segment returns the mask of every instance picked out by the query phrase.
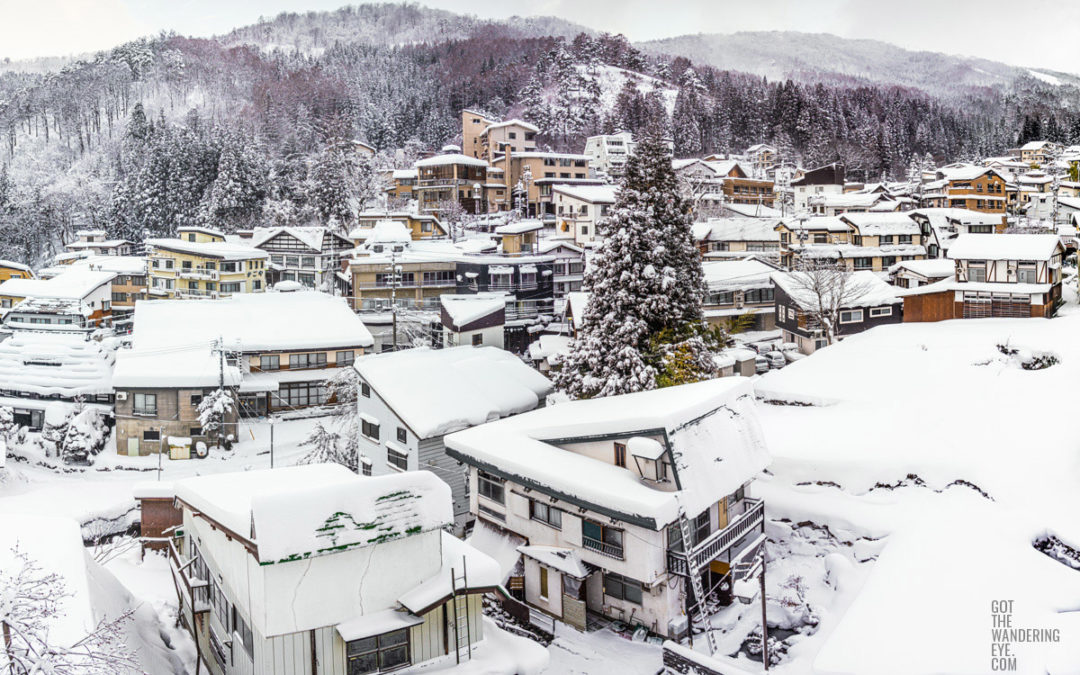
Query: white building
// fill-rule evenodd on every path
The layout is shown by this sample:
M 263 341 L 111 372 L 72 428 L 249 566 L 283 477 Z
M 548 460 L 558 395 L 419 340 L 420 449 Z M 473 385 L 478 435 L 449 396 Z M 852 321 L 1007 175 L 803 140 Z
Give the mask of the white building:
M 441 347 L 468 346 L 491 346 L 502 349 L 504 345 L 504 328 L 506 321 L 506 310 L 507 294 L 498 292 L 488 292 L 466 295 L 457 295 L 445 294 L 440 297 L 440 316 L 443 329 Z
M 354 246 L 349 239 L 325 227 L 308 226 L 304 227 L 278 227 L 258 228 L 253 231 L 249 246 L 269 252 L 269 264 L 266 275 L 266 282 L 269 287 L 279 281 L 295 281 L 309 288 L 314 288 L 330 292 L 336 289 L 348 291 L 349 276 L 341 271 L 341 261 Z
M 757 420 L 752 386 L 746 378 L 725 378 L 626 395 L 567 402 L 455 433 L 446 438 L 447 454 L 469 465 L 470 507 L 480 526 L 510 532 L 528 542 L 518 549 L 523 557 L 526 602 L 581 629 L 587 610 L 642 627 L 672 638 L 685 634 L 688 608 L 695 606 L 689 574 L 700 578 L 704 595 L 727 599 L 739 554 L 760 543 L 764 525 L 762 501 L 749 498 L 748 485 L 770 462 Z M 692 540 L 684 543 L 683 530 Z
M 613 177 L 622 175 L 629 157 L 635 151 L 636 145 L 630 132 L 620 132 L 615 134 L 591 136 L 586 139 L 584 154 L 588 156 L 590 167 L 599 173 L 603 173 Z
M 108 239 L 106 230 L 80 230 L 76 232 L 77 240 L 64 246 L 69 252 L 84 252 L 102 256 L 125 256 L 132 255 L 136 247 L 134 243 L 128 240 L 120 239 Z
M 95 327 L 108 324 L 111 320 L 112 311 L 111 283 L 117 275 L 113 272 L 84 269 L 73 269 L 48 279 L 23 279 L 13 278 L 0 283 L 0 318 L 4 316 L 23 300 L 30 299 L 46 299 L 58 301 L 69 301 L 85 305 L 84 324 Z
M 430 662 L 453 663 L 479 647 L 488 628 L 482 618 L 480 594 L 498 587 L 500 573 L 496 562 L 441 530 L 452 521 L 449 488 L 428 471 L 365 479 L 339 465 L 325 464 L 202 476 L 175 483 L 175 498 L 183 513 L 183 534 L 170 543 L 170 557 L 181 606 L 181 618 L 197 638 L 199 657 L 213 675 L 353 675 L 382 672 Z
M 430 469 L 453 489 L 455 523 L 460 530 L 470 518 L 464 468 L 446 456 L 443 438 L 449 433 L 541 407 L 554 388 L 550 381 L 510 353 L 497 348 L 464 346 L 439 350 L 415 349 L 372 355 L 357 360 L 355 365 L 360 381 L 357 402 L 361 423 L 360 451 L 363 466 L 374 475 Z
M 610 185 L 553 185 L 552 192 L 556 215 L 556 231 L 559 236 L 571 236 L 577 245 L 582 246 L 598 240 L 597 221 L 604 217 L 615 202 L 617 187 Z
M 557 299 L 565 297 L 567 293 L 581 290 L 583 282 L 585 262 L 584 249 L 565 239 L 546 239 L 538 242 L 537 253 L 554 257 L 552 268 L 553 274 L 553 296 Z

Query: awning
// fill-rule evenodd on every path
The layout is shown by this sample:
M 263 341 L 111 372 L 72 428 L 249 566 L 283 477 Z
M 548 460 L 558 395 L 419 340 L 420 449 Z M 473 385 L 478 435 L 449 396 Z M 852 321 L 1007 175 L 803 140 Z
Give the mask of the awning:
M 536 274 L 538 270 L 537 269 L 536 265 L 523 265 L 519 267 L 519 271 L 523 274 Z
M 510 266 L 500 265 L 493 265 L 489 267 L 489 274 L 494 275 L 507 275 L 512 274 L 513 270 Z
M 423 623 L 423 619 L 405 610 L 389 609 L 359 616 L 339 624 L 335 628 L 342 639 L 347 642 L 406 628 Z
M 370 424 L 376 425 L 380 425 L 378 418 L 366 413 L 360 412 L 359 417 L 364 421 Z

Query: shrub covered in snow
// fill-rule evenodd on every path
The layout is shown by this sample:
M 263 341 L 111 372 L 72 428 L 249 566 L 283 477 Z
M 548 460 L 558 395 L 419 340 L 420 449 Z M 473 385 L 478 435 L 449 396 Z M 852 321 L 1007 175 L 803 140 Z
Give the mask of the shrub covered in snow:
M 61 456 L 65 463 L 88 462 L 104 448 L 108 435 L 108 429 L 106 425 L 104 416 L 99 408 L 93 407 L 86 407 L 72 416 L 64 428 L 60 444 Z

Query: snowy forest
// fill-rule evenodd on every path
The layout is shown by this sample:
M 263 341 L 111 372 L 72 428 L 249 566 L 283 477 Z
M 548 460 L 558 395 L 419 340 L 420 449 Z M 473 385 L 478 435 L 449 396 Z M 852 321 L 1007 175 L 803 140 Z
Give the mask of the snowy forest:
M 1080 113 L 1064 99 L 1080 99 L 1074 87 L 1039 87 L 1023 82 L 947 100 L 910 88 L 780 81 L 694 64 L 685 58 L 643 53 L 621 35 L 596 34 L 555 19 L 481 22 L 408 4 L 349 7 L 335 12 L 284 15 L 212 40 L 160 34 L 61 67 L 0 67 L 0 257 L 36 264 L 63 246 L 79 228 L 99 228 L 129 239 L 172 234 L 177 226 L 200 222 L 229 231 L 252 224 L 344 223 L 362 202 L 378 194 L 375 170 L 409 165 L 419 149 L 436 150 L 460 136 L 460 109 L 469 106 L 526 118 L 541 127 L 540 146 L 579 153 L 588 135 L 660 125 L 674 139 L 676 156 L 737 152 L 756 142 L 773 142 L 784 161 L 810 166 L 840 160 L 855 177 L 902 176 L 914 157 L 970 159 L 1001 153 L 1009 146 L 1034 138 L 1080 143 Z M 379 150 L 373 161 L 361 160 L 350 149 L 355 138 Z

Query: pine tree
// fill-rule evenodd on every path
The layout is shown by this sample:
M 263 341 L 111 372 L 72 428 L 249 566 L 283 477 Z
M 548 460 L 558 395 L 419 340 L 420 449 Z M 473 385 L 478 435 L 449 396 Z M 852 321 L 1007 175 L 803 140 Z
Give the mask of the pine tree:
M 357 454 L 341 446 L 341 436 L 337 432 L 329 431 L 321 422 L 316 425 L 307 439 L 300 444 L 311 449 L 296 463 L 301 464 L 336 463 L 345 466 L 354 472 L 358 470 Z
M 604 239 L 586 274 L 585 284 L 590 296 L 579 334 L 556 377 L 560 387 L 576 398 L 601 397 L 651 389 L 658 385 L 658 375 L 668 375 L 659 385 L 712 377 L 712 369 L 705 329 L 701 322 L 701 300 L 704 287 L 700 258 L 692 242 L 689 204 L 680 194 L 666 146 L 654 133 L 646 136 L 631 156 L 610 217 L 601 223 Z M 682 373 L 673 375 L 673 356 L 677 354 Z

